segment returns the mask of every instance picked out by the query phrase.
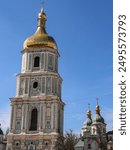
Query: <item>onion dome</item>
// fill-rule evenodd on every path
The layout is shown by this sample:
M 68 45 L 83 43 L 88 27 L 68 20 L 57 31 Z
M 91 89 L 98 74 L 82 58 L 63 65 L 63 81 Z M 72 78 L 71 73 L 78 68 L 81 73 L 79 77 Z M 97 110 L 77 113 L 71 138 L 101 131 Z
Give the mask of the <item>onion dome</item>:
M 88 104 L 89 106 L 88 107 L 87 116 L 87 120 L 84 122 L 83 127 L 82 129 L 86 129 L 88 125 L 89 127 L 92 123 L 91 115 L 90 104 Z
M 50 48 L 57 49 L 57 46 L 55 40 L 54 41 L 53 37 L 49 36 L 47 33 L 45 27 L 46 29 L 46 13 L 45 15 L 44 11 L 42 7 L 41 11 L 38 16 L 38 24 L 36 32 L 34 33 L 35 34 L 26 39 L 23 45 L 23 49 L 35 47 L 48 47 Z
M 100 106 L 98 105 L 98 101 L 97 104 L 95 111 L 96 113 L 94 117 L 93 122 L 100 122 L 104 124 L 104 118 L 101 116 L 100 111 Z

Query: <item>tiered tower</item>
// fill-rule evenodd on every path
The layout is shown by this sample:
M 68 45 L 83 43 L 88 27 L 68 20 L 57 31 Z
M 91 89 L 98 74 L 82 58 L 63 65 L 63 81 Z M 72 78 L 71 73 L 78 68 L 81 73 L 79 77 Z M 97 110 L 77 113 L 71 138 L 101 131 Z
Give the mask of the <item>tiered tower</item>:
M 82 129 L 82 135 L 85 137 L 90 135 L 91 133 L 91 128 L 92 120 L 91 115 L 90 104 L 88 104 L 87 118 L 87 119 L 84 123 Z
M 21 72 L 17 76 L 16 92 L 16 96 L 11 99 L 11 112 L 10 131 L 8 135 L 7 142 L 7 150 L 55 150 L 56 142 L 59 136 L 63 134 L 63 124 L 64 104 L 61 99 L 61 88 L 62 80 L 58 72 L 58 61 L 59 55 L 57 46 L 55 41 L 52 37 L 47 34 L 46 29 L 46 15 L 44 12 L 43 7 L 38 16 L 38 25 L 35 34 L 25 40 L 23 47 L 22 54 L 22 67 Z

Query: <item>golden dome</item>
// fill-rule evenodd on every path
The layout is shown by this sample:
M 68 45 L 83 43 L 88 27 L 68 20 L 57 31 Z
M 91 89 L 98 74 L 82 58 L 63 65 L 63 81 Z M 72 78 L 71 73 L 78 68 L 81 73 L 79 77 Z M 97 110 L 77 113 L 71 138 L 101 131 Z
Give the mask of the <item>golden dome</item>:
M 84 128 L 86 125 L 86 127 L 91 125 L 92 123 L 91 115 L 90 104 L 88 102 L 88 108 L 87 115 L 87 119 L 85 123 L 84 124 Z
M 100 111 L 100 106 L 98 104 L 98 97 L 97 100 L 97 104 L 95 109 L 96 113 L 94 117 L 93 122 L 100 122 L 105 123 L 104 120 L 105 119 L 101 116 Z
M 96 101 L 97 99 L 97 104 L 95 110 L 97 114 L 100 114 L 100 106 L 98 104 L 99 99 L 97 97 Z
M 29 48 L 32 47 L 49 47 L 55 49 L 57 49 L 57 46 L 55 40 L 54 41 L 53 37 L 49 36 L 46 31 L 45 29 L 46 21 L 46 13 L 45 15 L 44 11 L 42 7 L 41 11 L 38 16 L 38 24 L 37 29 L 34 35 L 33 35 L 25 40 L 23 47 L 23 49 Z
M 96 110 L 97 113 L 100 113 L 100 107 L 101 106 L 97 105 L 95 110 Z
M 88 118 L 91 118 L 91 114 L 90 105 L 88 102 L 88 109 L 87 114 Z

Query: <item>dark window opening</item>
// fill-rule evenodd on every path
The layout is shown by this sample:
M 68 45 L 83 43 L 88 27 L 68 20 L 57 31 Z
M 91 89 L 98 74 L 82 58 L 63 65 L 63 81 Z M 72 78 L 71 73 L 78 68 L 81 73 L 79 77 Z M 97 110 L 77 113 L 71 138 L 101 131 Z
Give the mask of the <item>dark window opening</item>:
M 88 144 L 88 149 L 91 149 L 91 144 Z
M 112 137 L 110 137 L 109 140 L 112 141 Z
M 19 143 L 16 143 L 16 146 L 19 146 Z
M 30 131 L 34 131 L 37 130 L 37 124 L 38 114 L 37 109 L 33 109 L 31 115 L 31 120 Z
M 31 145 L 29 148 L 29 150 L 34 150 L 34 147 Z
M 34 67 L 39 67 L 40 61 L 40 56 L 39 58 L 38 56 L 34 58 Z
M 38 86 L 38 82 L 34 82 L 33 84 L 33 88 L 37 88 Z
M 93 133 L 94 135 L 96 131 L 94 127 L 93 129 Z

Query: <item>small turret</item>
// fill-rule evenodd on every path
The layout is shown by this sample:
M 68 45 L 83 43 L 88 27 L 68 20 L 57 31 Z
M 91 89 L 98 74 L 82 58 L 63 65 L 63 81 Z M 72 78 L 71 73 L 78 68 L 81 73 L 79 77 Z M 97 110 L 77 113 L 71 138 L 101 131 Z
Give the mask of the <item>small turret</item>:
M 97 104 L 95 109 L 95 113 L 96 113 L 94 117 L 93 122 L 100 122 L 104 124 L 104 118 L 101 116 L 100 111 L 100 106 L 98 104 L 98 97 L 97 100 Z
M 83 135 L 85 135 L 85 134 L 90 132 L 90 127 L 92 123 L 91 115 L 90 104 L 88 104 L 87 118 L 87 119 L 84 123 L 82 129 Z

